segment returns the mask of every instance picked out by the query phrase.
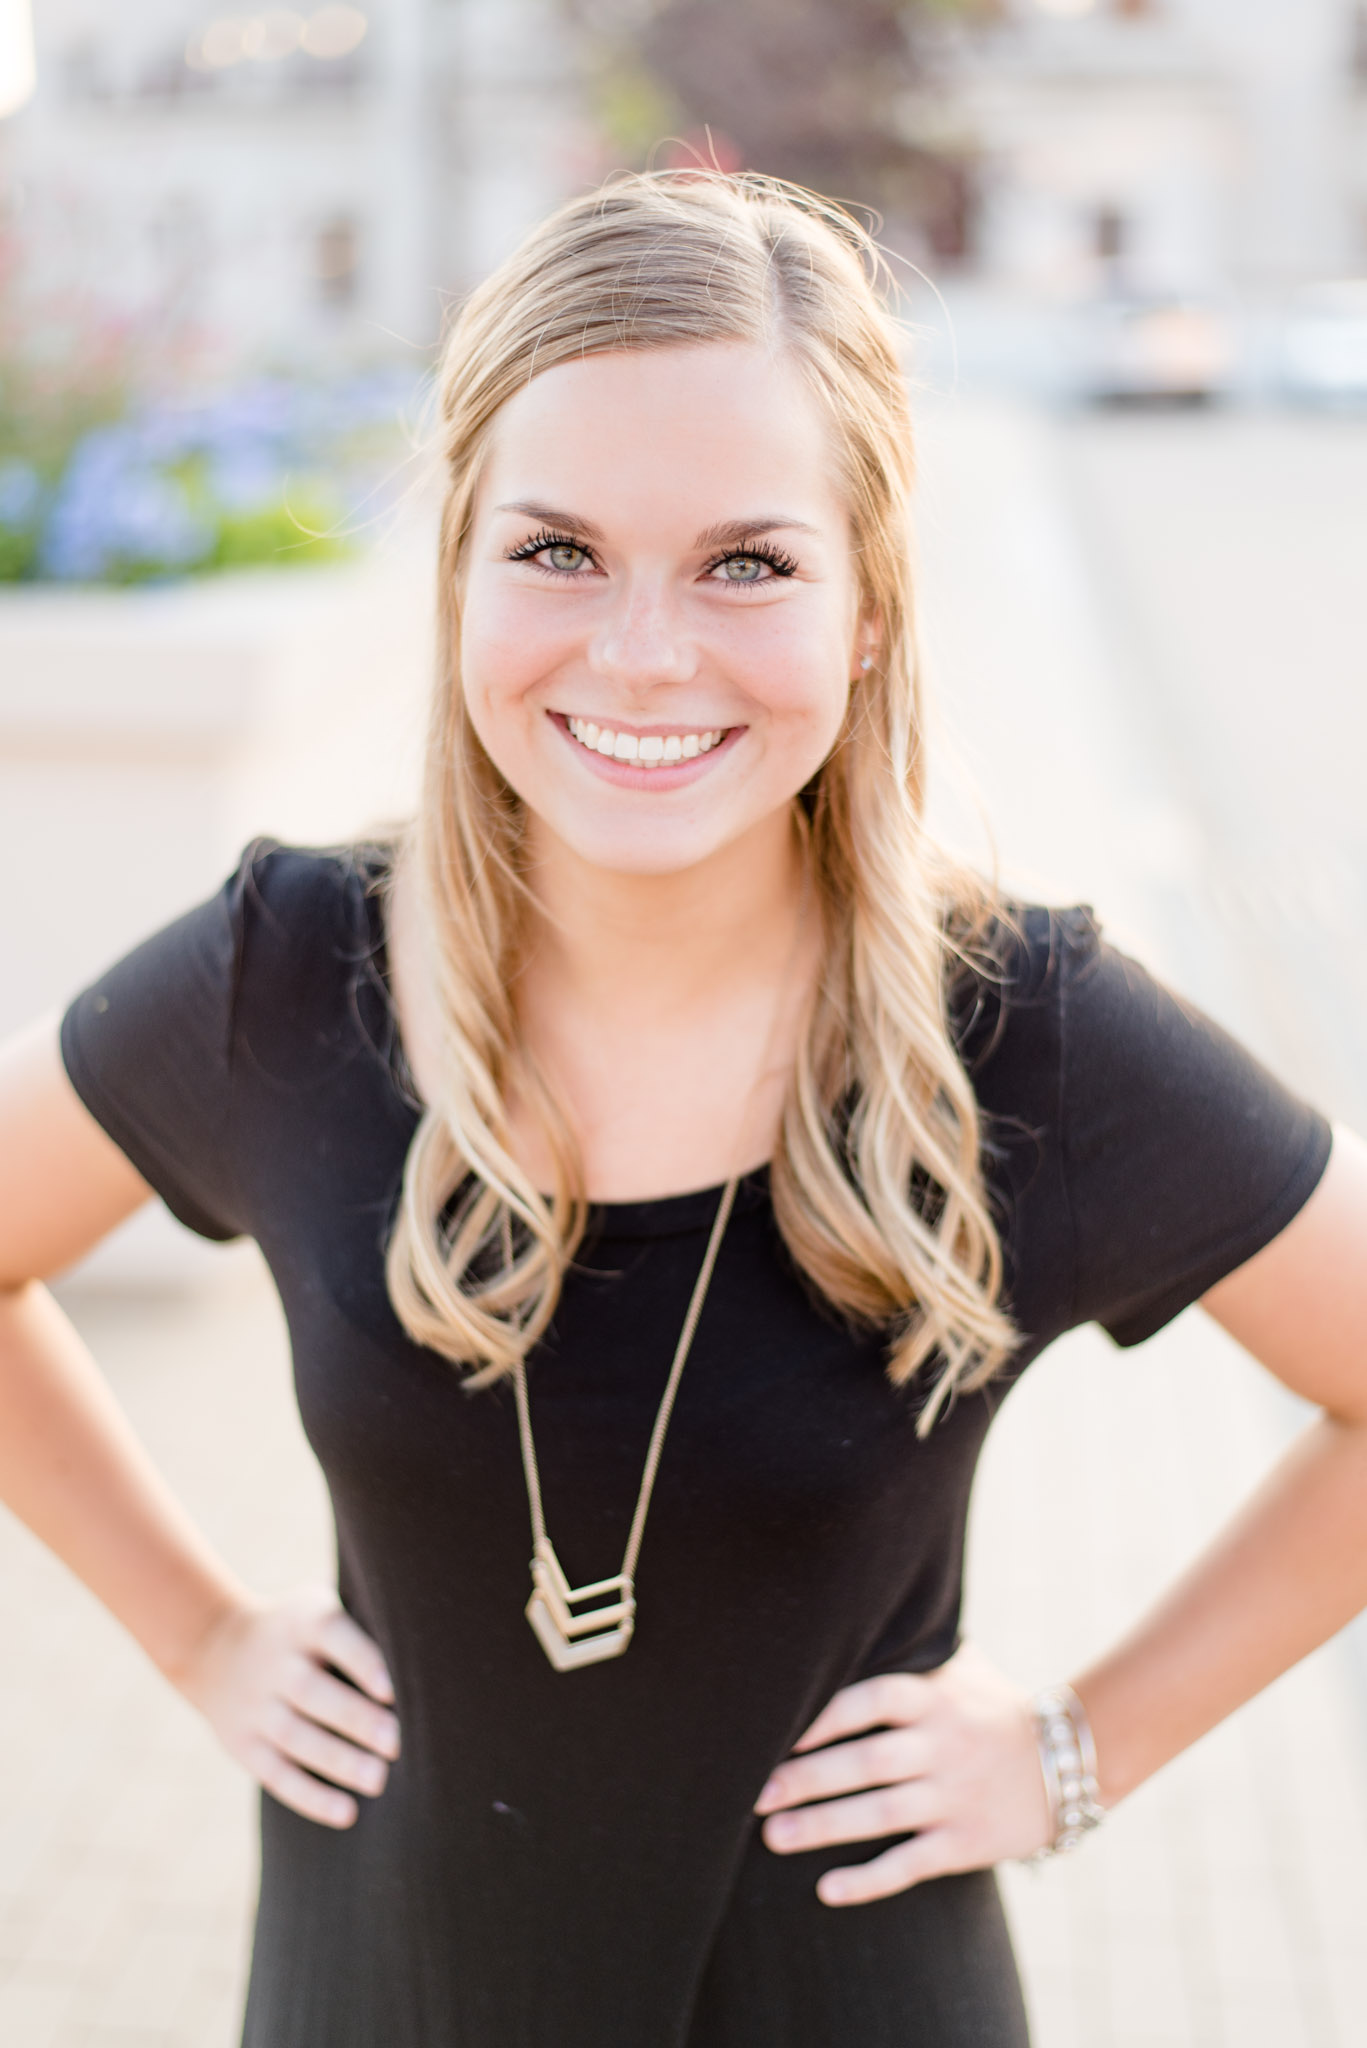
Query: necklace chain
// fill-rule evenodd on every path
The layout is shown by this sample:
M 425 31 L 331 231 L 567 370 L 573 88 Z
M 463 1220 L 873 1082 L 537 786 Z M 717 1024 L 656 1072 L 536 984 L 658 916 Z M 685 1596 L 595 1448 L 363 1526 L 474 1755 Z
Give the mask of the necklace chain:
M 525 1360 L 519 1357 L 513 1370 L 519 1436 L 533 1538 L 532 1593 L 524 1612 L 553 1667 L 562 1671 L 622 1655 L 632 1638 L 635 1614 L 634 1579 L 652 1495 L 681 1377 L 692 1345 L 739 1185 L 739 1173 L 732 1175 L 723 1188 L 654 1423 L 620 1572 L 614 1577 L 577 1587 L 570 1585 L 546 1531 L 540 1476 L 531 1424 Z M 810 866 L 804 859 L 803 887 L 793 945 L 760 1071 L 762 1078 L 782 1014 L 782 999 L 799 953 L 810 888 Z M 501 1217 L 505 1266 L 512 1266 L 511 1218 L 506 1206 Z
M 680 1381 L 699 1321 L 738 1186 L 738 1176 L 732 1176 L 723 1189 L 653 1427 L 620 1574 L 626 1582 L 633 1582 L 656 1477 Z M 523 1465 L 528 1496 L 534 1547 L 539 1551 L 547 1542 L 539 1472 L 531 1426 L 525 1364 L 519 1360 L 513 1373 Z

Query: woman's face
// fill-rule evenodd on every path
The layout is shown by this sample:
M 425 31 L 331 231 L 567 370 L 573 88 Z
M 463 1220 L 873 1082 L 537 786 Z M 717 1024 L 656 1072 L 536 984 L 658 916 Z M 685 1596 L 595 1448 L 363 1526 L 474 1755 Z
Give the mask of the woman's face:
M 780 815 L 824 760 L 838 733 L 863 646 L 849 527 L 826 422 L 793 365 L 756 346 L 715 344 L 589 356 L 539 373 L 499 411 L 478 493 L 463 578 L 460 664 L 470 717 L 490 757 L 542 827 L 593 866 L 639 875 L 679 872 Z

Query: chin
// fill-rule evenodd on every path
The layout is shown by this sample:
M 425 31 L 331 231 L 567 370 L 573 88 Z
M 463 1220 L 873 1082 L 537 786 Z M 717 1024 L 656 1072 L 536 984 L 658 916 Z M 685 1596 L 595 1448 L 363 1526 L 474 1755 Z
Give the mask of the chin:
M 690 827 L 684 821 L 632 822 L 615 831 L 601 818 L 593 822 L 550 819 L 547 823 L 555 834 L 582 863 L 605 872 L 638 877 L 663 877 L 687 871 L 711 858 L 741 833 L 718 828 L 700 829 L 695 821 Z

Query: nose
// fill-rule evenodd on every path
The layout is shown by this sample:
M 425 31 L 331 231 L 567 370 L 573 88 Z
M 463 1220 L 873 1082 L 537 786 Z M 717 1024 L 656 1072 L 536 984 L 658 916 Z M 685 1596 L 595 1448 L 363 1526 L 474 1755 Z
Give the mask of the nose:
M 697 671 L 697 651 L 668 589 L 638 582 L 623 589 L 600 623 L 587 651 L 594 671 L 623 691 L 645 693 L 660 685 L 690 681 Z

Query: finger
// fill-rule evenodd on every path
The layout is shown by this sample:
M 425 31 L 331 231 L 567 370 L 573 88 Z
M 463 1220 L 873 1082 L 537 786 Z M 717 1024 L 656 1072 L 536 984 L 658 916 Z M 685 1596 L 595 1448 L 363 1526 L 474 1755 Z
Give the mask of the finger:
M 921 1730 L 900 1728 L 818 1750 L 782 1764 L 773 1772 L 756 1803 L 755 1812 L 762 1814 L 867 1787 L 891 1784 L 924 1774 L 929 1744 Z
M 283 1697 L 291 1706 L 315 1721 L 392 1760 L 400 1751 L 399 1721 L 390 1711 L 376 1705 L 354 1687 L 330 1675 L 305 1656 L 291 1660 L 282 1688 Z
M 892 1895 L 927 1879 L 958 1869 L 945 1830 L 932 1828 L 860 1865 L 839 1867 L 824 1873 L 815 1887 L 820 1901 L 831 1906 L 857 1904 Z
M 794 1752 L 801 1752 L 875 1726 L 909 1724 L 921 1717 L 933 1694 L 928 1681 L 912 1674 L 892 1673 L 859 1682 L 838 1692 L 794 1746 Z
M 382 1759 L 333 1735 L 296 1712 L 282 1700 L 276 1700 L 263 1718 L 263 1732 L 286 1757 L 336 1784 L 373 1796 L 384 1790 L 389 1768 Z
M 343 1609 L 339 1608 L 322 1618 L 312 1638 L 312 1646 L 374 1698 L 392 1704 L 394 1697 L 393 1683 L 379 1648 Z
M 358 1803 L 349 1795 L 326 1785 L 289 1761 L 274 1745 L 263 1738 L 249 1745 L 246 1759 L 253 1774 L 267 1791 L 281 1803 L 310 1820 L 339 1829 L 351 1826 L 358 1816 Z
M 939 1794 L 931 1781 L 922 1779 L 774 1815 L 765 1821 L 762 1832 L 766 1845 L 778 1853 L 789 1853 L 847 1842 L 870 1840 L 930 1825 L 941 1818 Z

